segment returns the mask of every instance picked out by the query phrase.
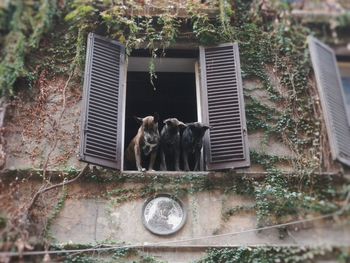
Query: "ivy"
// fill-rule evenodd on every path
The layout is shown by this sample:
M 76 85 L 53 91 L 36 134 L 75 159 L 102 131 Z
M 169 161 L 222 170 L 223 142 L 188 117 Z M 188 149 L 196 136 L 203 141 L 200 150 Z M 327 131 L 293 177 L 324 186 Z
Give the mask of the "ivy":
M 224 221 L 227 221 L 231 216 L 239 214 L 239 213 L 250 212 L 250 213 L 255 211 L 256 207 L 256 205 L 242 205 L 240 206 L 236 206 L 232 208 L 228 209 L 227 209 L 222 213 L 222 217 Z
M 26 78 L 30 81 L 32 79 L 31 75 L 26 68 L 26 55 L 37 48 L 39 43 L 43 36 L 52 26 L 56 10 L 56 1 L 43 0 L 38 4 L 42 7 L 38 8 L 34 5 L 20 0 L 12 1 L 7 10 L 15 10 L 12 12 L 8 11 L 8 14 L 12 13 L 9 24 L 5 26 L 3 22 L 1 23 L 2 27 L 8 27 L 8 33 L 6 34 L 3 42 L 4 44 L 0 66 L 0 96 L 10 96 L 14 94 L 14 84 L 19 77 Z M 1 14 L 5 14 L 3 10 Z
M 52 21 L 53 21 L 57 11 L 57 4 L 55 1 L 49 0 L 43 0 L 41 4 L 40 3 L 40 8 L 34 18 L 34 23 L 35 27 L 33 27 L 33 32 L 30 36 L 29 41 L 29 47 L 36 49 L 39 45 L 39 43 L 43 35 L 51 29 L 52 25 Z
M 196 263 L 222 263 L 226 262 L 239 263 L 258 262 L 267 263 L 273 262 L 308 263 L 315 262 L 315 258 L 319 256 L 330 255 L 334 254 L 337 255 L 342 255 L 340 251 L 329 248 L 318 247 L 318 248 L 290 247 L 255 247 L 257 248 L 249 247 L 241 247 L 237 248 L 212 249 L 208 250 L 206 256 Z
M 262 130 L 267 132 L 271 132 L 274 130 L 272 124 L 278 114 L 279 113 L 275 110 L 267 106 L 262 104 L 261 102 L 254 98 L 250 96 L 247 100 L 246 103 L 245 111 L 247 120 L 247 127 L 250 132 L 253 132 L 258 130 Z
M 189 3 L 187 7 L 194 36 L 198 39 L 199 43 L 203 44 L 204 45 L 209 45 L 214 44 L 219 42 L 220 38 L 220 34 L 215 25 L 215 24 L 211 23 L 208 14 L 200 11 L 200 9 L 199 4 L 191 1 Z
M 62 210 L 63 208 L 68 195 L 68 192 L 65 186 L 63 188 L 61 196 L 56 204 L 53 209 L 53 210 L 50 215 L 45 226 L 44 235 L 49 239 L 54 239 L 51 234 L 49 229 L 50 229 L 51 226 L 53 221 L 59 214 Z
M 159 26 L 161 26 L 160 36 L 161 42 L 161 48 L 163 52 L 173 44 L 175 43 L 177 38 L 179 34 L 179 30 L 181 25 L 181 23 L 180 19 L 176 18 L 176 16 L 168 14 L 163 14 L 158 17 L 158 18 L 157 22 Z
M 231 41 L 239 42 L 243 79 L 256 81 L 256 89 L 261 89 L 267 92 L 270 103 L 263 103 L 252 96 L 246 94 L 246 111 L 249 133 L 264 131 L 266 144 L 272 135 L 293 151 L 293 158 L 280 157 L 263 152 L 251 151 L 250 156 L 253 163 L 263 167 L 266 176 L 262 178 L 249 178 L 241 174 L 237 175 L 227 172 L 219 181 L 200 174 L 192 173 L 180 177 L 170 178 L 162 175 L 152 176 L 136 175 L 133 179 L 122 174 L 108 171 L 97 171 L 87 176 L 84 180 L 102 183 L 114 183 L 119 187 L 106 193 L 105 197 L 111 200 L 112 205 L 116 206 L 132 200 L 149 197 L 157 193 L 167 191 L 176 196 L 191 195 L 205 191 L 220 190 L 227 194 L 236 194 L 248 196 L 255 199 L 255 205 L 234 207 L 222 212 L 224 219 L 244 211 L 255 211 L 260 226 L 282 222 L 311 213 L 323 214 L 336 211 L 349 190 L 349 185 L 339 190 L 331 178 L 314 173 L 321 168 L 321 156 L 320 133 L 322 123 L 314 109 L 315 103 L 310 93 L 311 85 L 309 78 L 311 68 L 306 43 L 306 36 L 311 32 L 289 16 L 288 6 L 277 1 L 269 1 L 267 10 L 261 8 L 262 1 L 234 1 L 218 0 L 215 5 L 220 11 L 217 17 L 210 16 L 197 1 L 188 1 L 187 7 L 189 18 L 180 18 L 167 11 L 156 17 L 149 14 L 135 1 L 111 1 L 73 0 L 67 1 L 67 6 L 60 9 L 56 1 L 43 0 L 33 5 L 17 0 L 11 3 L 8 9 L 0 11 L 0 42 L 2 49 L 2 59 L 0 65 L 0 86 L 2 95 L 13 95 L 15 82 L 21 78 L 34 82 L 36 74 L 45 68 L 55 74 L 63 74 L 70 70 L 81 70 L 84 64 L 87 33 L 92 32 L 99 32 L 124 44 L 129 56 L 133 49 L 143 48 L 148 49 L 152 59 L 148 68 L 152 82 L 156 76 L 154 59 L 165 54 L 168 48 L 175 44 L 184 28 L 189 31 L 191 39 L 199 45 L 210 45 Z M 211 250 L 202 262 L 279 262 L 305 262 L 322 252 L 310 249 L 246 248 L 223 250 Z M 120 187 L 127 180 L 144 182 L 140 189 Z M 288 176 L 278 168 L 281 163 L 293 165 L 293 172 Z M 72 258 L 70 262 L 86 262 L 93 261 L 92 257 L 77 256 Z M 348 16 L 339 17 L 340 29 L 348 24 Z M 127 251 L 117 250 L 114 257 L 123 257 L 127 255 Z M 63 207 L 63 198 L 54 210 L 53 216 Z M 66 172 L 73 176 L 77 171 L 71 170 Z M 144 262 L 152 262 L 152 258 L 144 258 Z M 272 81 L 272 76 L 278 79 Z

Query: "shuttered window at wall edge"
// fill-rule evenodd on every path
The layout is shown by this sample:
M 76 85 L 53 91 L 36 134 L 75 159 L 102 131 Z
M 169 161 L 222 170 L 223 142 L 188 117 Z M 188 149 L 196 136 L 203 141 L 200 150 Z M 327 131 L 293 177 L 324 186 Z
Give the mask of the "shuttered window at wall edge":
M 204 141 L 204 148 L 208 170 L 220 170 L 249 167 L 250 161 L 244 102 L 243 89 L 240 65 L 238 43 L 228 43 L 213 47 L 200 47 L 200 61 L 201 83 L 202 120 L 213 127 L 207 132 Z M 226 95 L 222 100 L 217 97 L 218 92 Z M 219 108 L 222 108 L 222 114 L 218 114 Z M 224 74 L 217 74 L 224 69 Z M 231 73 L 228 78 L 228 71 Z
M 312 64 L 315 76 L 323 114 L 327 131 L 332 157 L 334 159 L 350 167 L 350 134 L 349 117 L 346 111 L 345 100 L 345 96 L 334 51 L 330 47 L 310 35 L 308 41 Z
M 122 136 L 124 127 L 123 116 L 123 95 L 125 87 L 125 47 L 117 41 L 111 40 L 95 34 L 91 32 L 88 36 L 85 67 L 81 119 L 80 145 L 79 156 L 80 161 L 114 169 L 121 170 L 122 164 Z M 101 61 L 106 61 L 109 63 L 105 65 Z M 104 76 L 111 76 L 108 80 Z M 102 99 L 105 93 L 106 99 Z

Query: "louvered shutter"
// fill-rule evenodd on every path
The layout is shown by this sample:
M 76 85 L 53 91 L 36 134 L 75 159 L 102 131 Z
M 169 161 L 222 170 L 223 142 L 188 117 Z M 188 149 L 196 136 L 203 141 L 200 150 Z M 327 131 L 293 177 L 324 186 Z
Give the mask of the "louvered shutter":
M 200 47 L 200 59 L 202 94 L 202 119 L 212 127 L 205 138 L 204 148 L 207 159 L 207 165 L 209 170 L 225 169 L 230 169 L 249 166 L 250 163 L 246 123 L 243 92 L 240 68 L 238 45 L 230 43 L 214 47 Z
M 345 104 L 345 96 L 334 52 L 331 48 L 318 40 L 310 36 L 308 40 L 311 56 L 312 63 L 315 75 L 326 126 L 332 155 L 333 158 L 345 164 L 350 166 L 350 129 Z
M 90 32 L 88 39 L 84 84 L 82 112 L 81 138 L 80 143 L 80 160 L 86 162 L 120 170 L 121 166 L 123 123 L 123 106 L 122 99 L 125 88 L 125 48 L 119 43 L 94 34 Z

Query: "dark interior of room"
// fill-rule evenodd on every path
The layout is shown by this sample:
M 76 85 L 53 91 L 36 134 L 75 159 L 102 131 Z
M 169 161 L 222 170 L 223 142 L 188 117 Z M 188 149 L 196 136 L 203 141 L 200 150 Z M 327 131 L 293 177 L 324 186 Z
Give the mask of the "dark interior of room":
M 125 143 L 124 148 L 125 150 L 131 140 L 136 134 L 139 126 L 133 116 L 142 117 L 155 114 L 153 113 L 157 111 L 160 117 L 159 126 L 159 133 L 161 130 L 165 119 L 174 117 L 184 122 L 192 122 L 197 121 L 197 113 L 195 73 L 163 72 L 158 72 L 153 87 L 150 81 L 150 76 L 148 72 L 128 72 L 127 77 L 126 111 L 125 122 Z M 159 170 L 159 157 L 154 168 Z

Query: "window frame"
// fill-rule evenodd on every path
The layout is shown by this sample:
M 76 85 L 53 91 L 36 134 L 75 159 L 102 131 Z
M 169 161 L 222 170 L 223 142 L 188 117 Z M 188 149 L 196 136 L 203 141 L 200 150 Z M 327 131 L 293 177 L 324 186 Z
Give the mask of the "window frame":
M 126 106 L 127 90 L 128 59 L 125 53 L 125 47 L 118 42 L 92 33 L 90 33 L 88 39 L 88 44 L 87 48 L 82 106 L 80 152 L 80 160 L 86 162 L 116 169 L 124 172 L 124 158 Z M 118 103 L 116 140 L 117 150 L 115 164 L 109 161 L 105 162 L 101 156 L 91 158 L 85 154 L 82 149 L 86 146 L 86 139 L 85 132 L 87 131 L 85 126 L 89 121 L 90 110 L 89 103 L 90 97 L 96 95 L 90 94 L 91 83 L 90 82 L 94 49 L 93 43 L 94 39 L 99 39 L 111 43 L 119 45 L 121 49 L 119 69 L 117 79 L 119 76 L 118 89 L 118 95 L 115 102 Z M 229 75 L 231 79 L 228 83 L 224 77 L 218 80 L 218 86 L 223 86 L 225 90 L 230 90 L 231 94 L 229 99 L 222 100 L 214 97 L 214 99 L 222 101 L 224 107 L 231 107 L 231 102 L 238 106 L 238 111 L 225 123 L 238 122 L 242 139 L 238 147 L 244 147 L 243 152 L 244 160 L 233 157 L 228 160 L 217 160 L 214 166 L 210 160 L 210 149 L 209 145 L 211 136 L 208 131 L 204 138 L 204 146 L 202 150 L 202 166 L 203 170 L 216 170 L 241 168 L 250 166 L 248 139 L 244 103 L 242 79 L 241 77 L 238 44 L 236 43 L 227 43 L 212 47 L 199 47 L 199 55 L 193 64 L 193 71 L 195 75 L 195 82 L 197 117 L 198 121 L 210 125 L 209 121 L 207 80 L 207 76 L 203 68 L 205 67 L 204 54 L 206 48 L 231 48 L 232 53 L 228 58 L 224 57 L 224 60 L 233 65 L 232 69 L 226 70 L 225 76 Z M 95 81 L 101 81 L 97 86 L 97 91 L 98 95 L 103 89 L 106 74 L 102 74 L 104 70 L 103 66 L 99 69 L 101 72 L 102 76 L 95 76 Z M 227 150 L 232 151 L 236 151 L 237 142 L 232 141 L 235 136 L 224 140 L 230 143 L 229 149 L 224 143 L 222 148 L 228 149 L 223 151 L 225 156 Z M 105 59 L 109 60 L 108 49 L 104 52 Z M 232 91 L 239 95 L 234 95 L 236 103 L 232 99 Z M 103 145 L 98 144 L 97 148 L 102 149 Z M 101 116 L 101 112 L 97 113 L 92 112 L 92 115 L 96 114 Z M 96 140 L 103 142 L 103 137 Z M 233 79 L 236 84 L 232 84 L 232 77 Z M 173 72 L 182 72 L 180 71 L 170 71 Z M 230 60 L 231 55 L 233 62 Z M 97 55 L 101 59 L 100 55 Z M 222 117 L 222 115 L 217 116 Z

